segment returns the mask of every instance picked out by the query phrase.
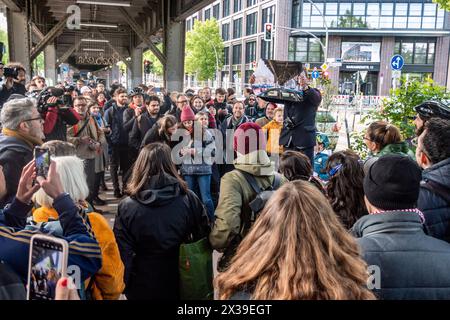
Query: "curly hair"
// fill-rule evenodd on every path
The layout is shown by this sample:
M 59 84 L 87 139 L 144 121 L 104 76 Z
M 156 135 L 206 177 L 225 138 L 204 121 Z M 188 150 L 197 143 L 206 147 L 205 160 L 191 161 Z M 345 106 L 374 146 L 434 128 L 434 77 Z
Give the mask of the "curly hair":
M 220 299 L 229 299 L 235 294 L 243 291 L 251 294 L 251 298 L 257 300 L 314 300 L 331 299 L 335 300 L 374 299 L 374 295 L 366 286 L 368 278 L 366 263 L 361 258 L 356 240 L 344 229 L 323 194 L 308 182 L 298 180 L 285 184 L 272 196 L 250 231 L 240 244 L 227 270 L 217 276 L 214 283 Z
M 332 207 L 346 228 L 350 229 L 357 220 L 362 216 L 367 214 L 367 210 L 364 201 L 364 196 L 363 183 L 364 175 L 363 166 L 360 162 L 359 156 L 351 150 L 347 150 L 334 153 L 328 159 L 326 167 L 326 171 L 330 173 L 330 179 L 327 185 L 327 195 Z

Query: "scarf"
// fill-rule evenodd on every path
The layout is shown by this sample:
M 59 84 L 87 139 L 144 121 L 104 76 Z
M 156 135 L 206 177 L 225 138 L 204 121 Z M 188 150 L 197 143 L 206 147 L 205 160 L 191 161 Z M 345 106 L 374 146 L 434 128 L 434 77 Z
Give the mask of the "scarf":
M 43 141 L 39 138 L 33 137 L 27 134 L 18 131 L 5 128 L 4 129 L 3 127 L 2 132 L 5 136 L 14 137 L 19 139 L 25 142 L 32 148 L 43 144 Z

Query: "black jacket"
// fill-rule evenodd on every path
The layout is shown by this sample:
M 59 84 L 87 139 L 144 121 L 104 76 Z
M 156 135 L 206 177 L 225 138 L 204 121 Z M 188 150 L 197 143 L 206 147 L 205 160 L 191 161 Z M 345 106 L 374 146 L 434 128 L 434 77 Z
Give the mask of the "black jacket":
M 291 129 L 284 125 L 280 135 L 280 144 L 290 149 L 299 149 L 297 148 L 306 149 L 312 147 L 316 144 L 316 128 L 315 124 L 316 112 L 321 102 L 321 93 L 316 89 L 310 88 L 304 92 L 304 99 L 302 102 L 292 103 L 286 103 L 284 107 L 284 122 L 288 117 L 292 121 L 292 125 Z
M 2 107 L 5 102 L 7 102 L 7 101 L 12 94 L 19 94 L 24 96 L 26 93 L 26 89 L 24 85 L 20 83 L 15 82 L 10 90 L 7 89 L 5 84 L 3 84 L 0 88 L 0 108 Z
M 124 280 L 126 285 L 125 293 L 128 299 L 179 299 L 179 274 L 178 270 L 179 254 L 179 247 L 192 233 L 194 241 L 198 240 L 208 235 L 210 228 L 206 212 L 201 202 L 193 192 L 185 193 L 176 179 L 166 174 L 150 177 L 144 191 L 141 191 L 137 197 L 128 197 L 119 204 L 117 217 L 115 221 L 114 231 L 125 268 L 125 276 Z
M 24 141 L 15 137 L 11 137 L 0 134 L 0 163 L 3 167 L 3 172 L 5 177 L 7 192 L 4 198 L 0 200 L 1 208 L 3 208 L 5 204 L 10 202 L 17 192 L 18 185 L 23 167 L 33 159 L 33 149 Z
M 142 140 L 141 147 L 142 148 L 149 144 L 158 142 L 167 144 L 170 148 L 172 148 L 179 142 L 177 141 L 172 141 L 170 137 L 166 136 L 163 132 L 160 136 L 159 129 L 160 128 L 157 123 L 148 131 Z
M 434 237 L 445 241 L 450 242 L 450 203 L 441 196 L 434 192 L 426 188 L 422 185 L 419 196 L 418 203 L 418 208 L 425 214 L 425 229 L 427 234 Z M 430 181 L 440 185 L 443 191 L 450 195 L 450 159 L 445 160 L 440 162 L 423 171 L 423 183 Z
M 380 288 L 375 288 L 374 292 L 379 298 L 392 300 L 407 299 L 450 299 L 450 244 L 426 235 L 423 230 L 421 218 L 417 213 L 407 212 L 391 212 L 364 216 L 357 221 L 351 231 L 356 236 L 362 252 L 362 256 L 369 266 L 379 266 Z
M 227 118 L 232 115 L 232 111 L 233 109 L 231 105 L 225 102 L 221 103 L 220 103 L 216 100 L 215 99 L 213 104 L 207 104 L 206 107 L 208 108 L 212 106 L 215 108 L 216 112 L 216 117 L 215 115 L 216 123 L 221 123 Z M 228 112 L 228 114 L 227 115 L 222 111 L 227 110 Z
M 105 121 L 111 128 L 111 134 L 107 137 L 110 144 L 124 146 L 128 145 L 128 131 L 124 128 L 125 122 L 125 113 L 128 108 L 127 106 L 119 107 L 114 103 L 105 113 L 104 117 Z
M 129 144 L 133 149 L 139 150 L 142 142 L 148 131 L 155 125 L 159 118 L 152 118 L 146 110 L 141 116 L 138 120 L 134 121 L 133 126 L 130 132 L 129 137 Z

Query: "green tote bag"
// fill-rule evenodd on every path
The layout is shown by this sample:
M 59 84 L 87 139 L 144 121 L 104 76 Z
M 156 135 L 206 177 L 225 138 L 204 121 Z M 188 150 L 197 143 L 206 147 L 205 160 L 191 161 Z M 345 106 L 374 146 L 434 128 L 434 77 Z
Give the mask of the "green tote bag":
M 180 287 L 180 298 L 183 300 L 212 300 L 214 295 L 213 290 L 212 250 L 206 237 L 196 242 L 181 244 L 180 248 L 179 261 Z

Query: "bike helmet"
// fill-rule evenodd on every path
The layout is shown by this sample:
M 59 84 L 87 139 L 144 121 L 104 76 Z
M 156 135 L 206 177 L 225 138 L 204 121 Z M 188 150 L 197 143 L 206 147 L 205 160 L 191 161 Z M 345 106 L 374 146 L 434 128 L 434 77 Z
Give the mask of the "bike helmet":
M 143 97 L 144 93 L 143 89 L 139 87 L 135 87 L 130 93 L 129 96 L 132 97 L 138 95 L 142 95 Z
M 414 107 L 415 110 L 421 118 L 426 120 L 435 117 L 446 119 L 450 119 L 450 108 L 445 104 L 441 102 L 437 101 L 426 101 Z

